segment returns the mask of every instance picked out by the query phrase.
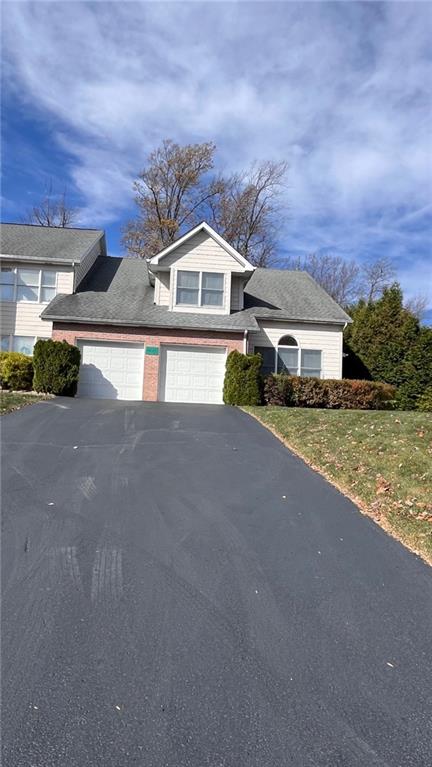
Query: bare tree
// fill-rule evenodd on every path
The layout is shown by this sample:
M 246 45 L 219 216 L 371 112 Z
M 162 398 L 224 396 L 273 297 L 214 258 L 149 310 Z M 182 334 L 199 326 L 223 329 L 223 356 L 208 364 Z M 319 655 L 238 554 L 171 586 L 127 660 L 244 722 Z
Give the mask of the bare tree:
M 277 236 L 281 223 L 281 194 L 283 190 L 288 167 L 286 162 L 265 161 L 261 163 L 255 163 L 247 171 L 233 175 L 223 182 L 222 192 L 211 200 L 211 221 L 215 227 L 233 247 L 253 264 L 260 267 L 269 267 L 275 258 Z
M 340 256 L 329 254 L 310 253 L 304 256 L 291 257 L 285 263 L 289 269 L 307 271 L 340 305 L 347 306 L 358 298 L 359 293 L 360 267 L 353 261 L 347 261 Z
M 405 308 L 412 314 L 420 321 L 424 318 L 426 311 L 428 307 L 429 301 L 427 294 L 418 293 L 413 296 L 405 302 Z
M 150 154 L 145 167 L 134 185 L 138 216 L 126 225 L 123 234 L 123 243 L 129 252 L 142 257 L 150 257 L 174 241 L 186 230 L 201 220 L 206 220 L 243 255 L 256 265 L 267 266 L 274 254 L 277 228 L 280 221 L 278 204 L 287 168 L 285 163 L 266 162 L 254 165 L 247 171 L 225 178 L 213 172 L 215 145 L 210 143 L 181 146 L 170 140 L 165 140 L 162 145 Z
M 150 257 L 174 241 L 180 235 L 182 228 L 192 227 L 199 219 L 206 202 L 218 192 L 218 185 L 213 181 L 209 182 L 204 176 L 213 168 L 214 143 L 207 143 L 181 146 L 170 140 L 164 140 L 162 145 L 149 155 L 146 166 L 139 175 L 138 181 L 134 182 L 135 200 L 138 207 L 138 217 L 126 225 L 123 234 L 123 243 L 129 252 L 142 257 Z
M 391 284 L 395 277 L 395 269 L 393 263 L 390 258 L 384 256 L 366 263 L 362 268 L 362 295 L 368 303 L 375 300 L 382 294 L 383 290 Z
M 70 227 L 73 223 L 76 217 L 77 211 L 67 203 L 66 189 L 59 195 L 54 194 L 53 189 L 52 182 L 50 182 L 39 205 L 34 205 L 27 214 L 25 221 L 29 223 L 37 224 L 42 226 L 59 227 Z

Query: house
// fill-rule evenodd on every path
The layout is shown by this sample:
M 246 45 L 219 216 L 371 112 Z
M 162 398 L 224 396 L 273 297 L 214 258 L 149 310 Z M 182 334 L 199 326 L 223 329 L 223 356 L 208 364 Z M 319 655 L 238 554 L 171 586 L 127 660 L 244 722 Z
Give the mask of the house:
M 325 378 L 340 378 L 342 374 L 342 334 L 349 317 L 313 279 L 304 272 L 255 268 L 204 221 L 149 260 L 107 257 L 104 250 L 87 266 L 81 259 L 79 277 L 67 290 L 59 291 L 35 318 L 34 335 L 46 335 L 78 345 L 82 353 L 82 365 L 78 392 L 80 396 L 175 402 L 221 403 L 226 357 L 233 348 L 243 352 L 258 351 L 263 355 L 263 371 L 282 371 Z M 59 253 L 64 251 L 59 240 L 75 230 L 57 230 Z M 46 323 L 48 331 L 39 334 L 39 322 Z
M 51 337 L 52 323 L 42 320 L 40 314 L 57 294 L 70 294 L 79 288 L 82 280 L 98 256 L 106 256 L 105 233 L 100 230 L 61 228 L 5 223 L 0 225 L 0 254 L 1 262 L 0 285 L 0 322 L 2 351 L 16 351 L 31 355 L 36 339 Z

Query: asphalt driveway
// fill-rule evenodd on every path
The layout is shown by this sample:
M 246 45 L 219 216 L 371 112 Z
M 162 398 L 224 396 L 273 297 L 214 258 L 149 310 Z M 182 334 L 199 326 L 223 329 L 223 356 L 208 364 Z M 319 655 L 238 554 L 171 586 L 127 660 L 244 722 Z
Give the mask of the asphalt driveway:
M 2 418 L 3 510 L 3 764 L 8 767 L 121 767 L 132 764 L 147 767 L 339 767 L 432 765 L 432 570 L 388 536 L 246 414 L 230 408 L 60 399 L 37 404 Z

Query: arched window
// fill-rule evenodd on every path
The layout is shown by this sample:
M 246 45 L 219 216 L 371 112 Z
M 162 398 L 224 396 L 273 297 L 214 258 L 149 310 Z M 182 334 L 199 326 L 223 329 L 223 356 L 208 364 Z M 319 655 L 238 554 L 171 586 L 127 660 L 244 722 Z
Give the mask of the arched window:
M 276 350 L 277 360 L 277 373 L 286 373 L 292 375 L 299 375 L 299 347 L 295 338 L 291 336 L 287 335 L 280 339 Z
M 276 346 L 256 347 L 253 350 L 260 353 L 263 359 L 261 372 L 264 377 L 271 373 L 283 373 L 297 376 L 297 375 L 320 378 L 322 375 L 322 354 L 321 350 L 308 349 L 300 349 L 298 342 L 293 336 L 287 335 L 283 335 L 279 340 Z

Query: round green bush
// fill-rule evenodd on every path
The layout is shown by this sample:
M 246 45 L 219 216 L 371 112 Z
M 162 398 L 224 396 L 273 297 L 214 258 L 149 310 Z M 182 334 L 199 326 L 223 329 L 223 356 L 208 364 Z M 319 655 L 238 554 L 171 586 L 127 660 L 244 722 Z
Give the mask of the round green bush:
M 33 376 L 33 365 L 32 358 L 21 353 L 15 352 L 2 352 L 0 356 L 0 382 L 2 387 L 17 391 L 28 391 L 32 390 Z
M 56 341 L 51 339 L 41 340 L 34 345 L 34 387 L 35 391 L 67 396 L 74 396 L 77 389 L 81 356 L 79 348 L 64 341 Z

